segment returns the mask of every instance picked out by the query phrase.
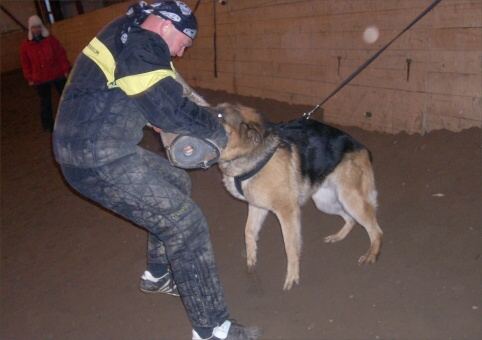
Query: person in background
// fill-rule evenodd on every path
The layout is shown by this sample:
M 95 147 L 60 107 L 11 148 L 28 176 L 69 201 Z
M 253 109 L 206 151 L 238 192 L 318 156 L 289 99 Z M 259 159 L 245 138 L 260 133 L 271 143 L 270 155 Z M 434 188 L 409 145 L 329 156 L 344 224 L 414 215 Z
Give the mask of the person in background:
M 36 15 L 29 17 L 28 26 L 28 37 L 22 43 L 20 49 L 20 54 L 23 72 L 25 78 L 30 86 L 36 86 L 37 92 L 40 98 L 41 106 L 41 122 L 43 130 L 52 132 L 54 123 L 51 93 L 51 87 L 53 83 L 60 96 L 62 94 L 71 66 L 64 48 L 60 42 L 53 36 L 48 31 L 43 24 L 41 19 Z
M 229 319 L 229 313 L 215 260 L 206 219 L 199 207 L 190 197 L 191 181 L 186 171 L 172 166 L 167 159 L 139 146 L 145 125 L 176 134 L 186 134 L 215 141 L 222 148 L 226 146 L 228 135 L 215 115 L 183 95 L 183 90 L 172 64 L 172 57 L 182 57 L 185 49 L 191 46 L 198 29 L 197 21 L 189 7 L 180 1 L 159 1 L 149 5 L 142 1 L 129 7 L 127 14 L 116 19 L 101 30 L 77 59 L 60 103 L 53 134 L 53 146 L 55 157 L 67 182 L 79 193 L 144 228 L 148 231 L 147 267 L 140 281 L 140 289 L 145 292 L 180 295 L 192 327 L 192 339 L 256 340 L 261 333 L 257 327 L 244 327 Z

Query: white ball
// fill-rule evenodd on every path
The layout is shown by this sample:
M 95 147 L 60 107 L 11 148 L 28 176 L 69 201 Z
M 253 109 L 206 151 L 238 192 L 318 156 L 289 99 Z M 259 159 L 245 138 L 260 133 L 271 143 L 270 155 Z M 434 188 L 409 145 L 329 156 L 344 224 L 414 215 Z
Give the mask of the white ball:
M 363 40 L 367 43 L 371 43 L 369 44 L 376 42 L 379 36 L 379 31 L 377 27 L 375 26 L 370 26 L 366 28 L 363 34 Z

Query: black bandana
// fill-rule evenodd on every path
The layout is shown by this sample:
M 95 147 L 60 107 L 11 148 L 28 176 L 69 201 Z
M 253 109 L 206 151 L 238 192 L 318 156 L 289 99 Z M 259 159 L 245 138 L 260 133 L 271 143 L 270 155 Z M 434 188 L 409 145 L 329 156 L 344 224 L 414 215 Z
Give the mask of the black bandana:
M 142 24 L 149 14 L 153 14 L 163 19 L 170 20 L 176 29 L 192 39 L 196 36 L 198 27 L 196 18 L 189 7 L 181 1 L 165 1 L 155 2 L 150 5 L 143 1 L 129 7 L 126 15 L 129 21 L 121 27 L 120 39 L 123 44 L 125 44 L 129 30 L 133 26 L 138 26 Z
M 151 4 L 153 10 L 152 14 L 164 19 L 171 20 L 176 29 L 183 33 L 192 39 L 194 39 L 197 33 L 198 27 L 197 21 L 194 15 L 191 10 L 186 4 L 181 1 L 163 1 L 159 2 L 155 2 Z

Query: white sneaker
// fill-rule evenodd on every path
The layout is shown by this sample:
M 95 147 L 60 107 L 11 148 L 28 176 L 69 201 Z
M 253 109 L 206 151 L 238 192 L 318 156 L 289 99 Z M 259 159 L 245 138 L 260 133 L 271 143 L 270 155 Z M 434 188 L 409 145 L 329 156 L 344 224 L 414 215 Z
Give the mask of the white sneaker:
M 212 337 L 206 338 L 209 339 L 222 339 L 222 340 L 226 339 L 231 325 L 231 321 L 227 320 L 221 325 L 216 327 L 215 327 L 211 336 Z M 193 330 L 193 335 L 192 340 L 207 340 L 205 339 L 201 338 L 195 330 Z
M 175 296 L 179 296 L 178 290 L 172 275 L 171 271 L 169 269 L 164 275 L 159 278 L 155 278 L 150 272 L 146 270 L 141 278 L 139 287 L 142 292 L 147 293 L 162 293 L 171 295 Z
M 213 333 L 210 337 L 205 339 L 201 338 L 195 330 L 191 331 L 193 335 L 192 340 L 257 340 L 261 334 L 261 331 L 256 327 L 245 327 L 230 321 L 231 320 L 226 320 L 223 324 L 214 328 Z

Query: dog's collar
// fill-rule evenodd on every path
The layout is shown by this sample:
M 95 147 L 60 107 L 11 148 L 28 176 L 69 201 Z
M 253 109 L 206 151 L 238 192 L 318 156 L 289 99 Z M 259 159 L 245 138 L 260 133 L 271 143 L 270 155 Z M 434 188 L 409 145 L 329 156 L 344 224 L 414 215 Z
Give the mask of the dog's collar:
M 278 147 L 279 146 L 276 146 L 267 154 L 265 158 L 260 161 L 252 170 L 244 174 L 239 176 L 235 176 L 234 179 L 235 186 L 239 193 L 243 196 L 244 196 L 243 190 L 242 189 L 241 182 L 246 180 L 252 177 L 260 171 L 269 161 L 276 151 Z

